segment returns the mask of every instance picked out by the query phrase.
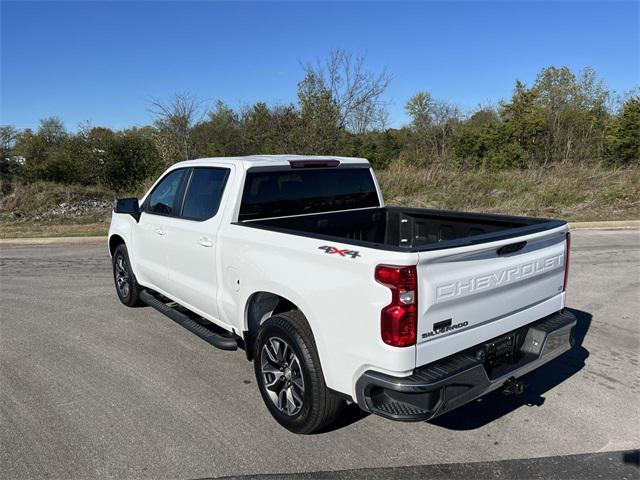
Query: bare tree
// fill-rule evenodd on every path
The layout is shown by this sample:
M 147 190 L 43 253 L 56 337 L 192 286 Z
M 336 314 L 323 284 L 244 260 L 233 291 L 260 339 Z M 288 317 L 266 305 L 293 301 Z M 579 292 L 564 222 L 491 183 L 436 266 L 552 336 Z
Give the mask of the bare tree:
M 205 110 L 205 101 L 188 93 L 176 93 L 166 100 L 150 97 L 148 110 L 155 116 L 154 124 L 158 132 L 157 145 L 165 164 L 169 164 L 179 159 L 189 160 L 192 150 L 192 131 L 195 124 L 203 118 Z
M 411 127 L 417 137 L 417 146 L 420 154 L 443 158 L 447 153 L 450 134 L 460 121 L 461 115 L 458 107 L 444 100 L 436 99 L 427 91 L 420 91 L 408 100 L 405 106 L 406 113 L 412 118 Z
M 386 104 L 382 98 L 393 77 L 385 70 L 376 74 L 366 69 L 365 64 L 366 56 L 362 54 L 354 55 L 341 49 L 331 50 L 327 59 L 323 62 L 318 60 L 315 65 L 308 63 L 302 66 L 307 76 L 318 79 L 322 86 L 330 92 L 333 100 L 338 107 L 340 127 L 355 133 L 363 133 L 372 129 L 384 127 L 387 119 L 385 110 Z

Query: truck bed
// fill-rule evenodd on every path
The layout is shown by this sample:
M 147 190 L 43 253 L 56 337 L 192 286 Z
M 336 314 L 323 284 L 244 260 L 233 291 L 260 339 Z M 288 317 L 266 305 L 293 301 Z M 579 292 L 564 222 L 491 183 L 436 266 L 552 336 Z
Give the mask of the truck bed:
M 285 233 L 330 240 L 373 248 L 401 251 L 423 251 L 450 248 L 505 239 L 551 229 L 564 225 L 565 221 L 526 217 L 436 210 L 388 206 L 383 207 L 244 221 L 242 225 Z

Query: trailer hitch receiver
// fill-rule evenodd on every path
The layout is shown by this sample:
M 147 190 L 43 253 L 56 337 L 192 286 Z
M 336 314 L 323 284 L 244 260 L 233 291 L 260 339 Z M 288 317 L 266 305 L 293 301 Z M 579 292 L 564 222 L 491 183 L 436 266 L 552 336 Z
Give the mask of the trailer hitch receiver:
M 502 391 L 505 395 L 520 395 L 524 393 L 526 386 L 526 384 L 512 377 L 507 379 L 503 386 Z

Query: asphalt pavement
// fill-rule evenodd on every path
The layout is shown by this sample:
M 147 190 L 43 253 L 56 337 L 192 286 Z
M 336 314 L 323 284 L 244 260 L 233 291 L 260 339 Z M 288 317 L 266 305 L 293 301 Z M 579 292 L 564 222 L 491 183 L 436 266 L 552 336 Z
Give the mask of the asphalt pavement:
M 336 426 L 314 436 L 297 436 L 281 428 L 269 415 L 256 387 L 253 371 L 243 352 L 220 352 L 151 308 L 126 309 L 116 299 L 106 245 L 0 246 L 0 478 L 205 478 L 242 475 L 300 473 L 307 477 L 326 477 L 336 470 L 341 478 L 444 478 L 457 476 L 496 478 L 549 478 L 541 474 L 554 471 L 558 478 L 639 478 L 640 418 L 640 230 L 580 230 L 573 234 L 568 304 L 578 317 L 578 343 L 572 351 L 524 378 L 530 388 L 522 397 L 507 397 L 496 392 L 429 423 L 394 423 L 349 407 Z

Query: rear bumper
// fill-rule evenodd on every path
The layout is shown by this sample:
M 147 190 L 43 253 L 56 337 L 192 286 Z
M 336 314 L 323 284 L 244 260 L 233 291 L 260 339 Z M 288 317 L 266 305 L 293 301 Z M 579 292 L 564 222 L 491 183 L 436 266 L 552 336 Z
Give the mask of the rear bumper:
M 396 377 L 369 370 L 363 373 L 356 383 L 357 402 L 362 409 L 393 420 L 406 421 L 424 421 L 446 413 L 478 397 L 503 386 L 510 379 L 519 377 L 541 366 L 569 350 L 572 345 L 571 331 L 576 324 L 576 317 L 565 309 L 517 330 L 524 339 L 517 351 L 517 359 L 488 369 L 482 355 L 475 355 L 484 344 L 472 348 L 418 368 L 409 377 Z

